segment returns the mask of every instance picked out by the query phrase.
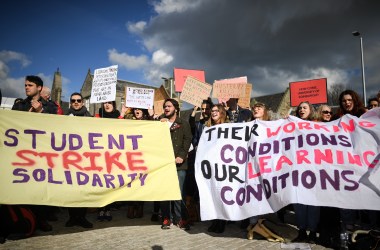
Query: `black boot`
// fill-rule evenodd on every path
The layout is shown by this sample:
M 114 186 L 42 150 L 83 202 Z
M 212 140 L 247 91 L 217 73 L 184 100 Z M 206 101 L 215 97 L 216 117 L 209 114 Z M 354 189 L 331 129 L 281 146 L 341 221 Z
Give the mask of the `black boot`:
M 291 242 L 306 242 L 308 238 L 306 231 L 307 230 L 302 229 L 300 230 L 299 230 L 297 238 L 296 238 Z
M 213 220 L 211 226 L 208 227 L 208 232 L 215 232 L 215 231 L 218 226 L 218 220 Z
M 218 225 L 214 232 L 217 233 L 223 233 L 225 230 L 226 221 L 224 220 L 218 220 Z

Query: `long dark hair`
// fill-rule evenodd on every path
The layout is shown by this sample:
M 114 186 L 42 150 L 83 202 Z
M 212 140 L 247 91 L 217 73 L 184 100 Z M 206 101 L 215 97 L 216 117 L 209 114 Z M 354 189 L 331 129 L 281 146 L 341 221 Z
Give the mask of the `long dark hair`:
M 350 114 L 359 117 L 366 112 L 364 105 L 359 96 L 355 91 L 351 90 L 344 90 L 339 96 L 339 107 L 340 107 L 337 113 L 337 114 L 339 117 L 344 115 L 346 114 Z M 347 111 L 345 110 L 342 102 L 344 95 L 349 95 L 352 97 L 353 105 L 354 103 L 353 108 L 351 111 Z

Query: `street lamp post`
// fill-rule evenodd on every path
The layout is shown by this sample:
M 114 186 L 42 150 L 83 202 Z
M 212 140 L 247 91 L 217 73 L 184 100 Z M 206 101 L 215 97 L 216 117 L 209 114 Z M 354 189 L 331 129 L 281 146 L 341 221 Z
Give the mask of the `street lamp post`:
M 360 43 L 361 59 L 362 75 L 363 93 L 364 102 L 363 102 L 366 107 L 366 93 L 365 76 L 364 63 L 363 46 L 363 40 L 361 35 L 360 32 L 356 31 L 355 31 L 351 33 L 354 35 L 352 36 L 359 36 L 360 38 Z

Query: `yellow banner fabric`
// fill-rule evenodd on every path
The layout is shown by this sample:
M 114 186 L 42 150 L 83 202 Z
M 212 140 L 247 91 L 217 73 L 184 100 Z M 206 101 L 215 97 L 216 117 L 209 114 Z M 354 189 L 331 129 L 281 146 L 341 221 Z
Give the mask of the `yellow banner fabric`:
M 167 124 L 159 122 L 85 117 L 64 116 L 4 110 L 0 110 L 0 204 L 35 204 L 72 207 L 102 207 L 115 201 L 145 201 L 180 200 L 181 198 L 170 134 Z

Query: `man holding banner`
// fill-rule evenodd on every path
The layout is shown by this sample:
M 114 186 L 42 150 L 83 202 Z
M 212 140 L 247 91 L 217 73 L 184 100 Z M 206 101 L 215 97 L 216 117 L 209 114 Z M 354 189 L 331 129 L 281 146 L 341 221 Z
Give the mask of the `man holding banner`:
M 174 224 L 180 228 L 188 231 L 190 228 L 186 221 L 187 216 L 186 213 L 186 209 L 184 205 L 184 184 L 186 175 L 186 171 L 188 167 L 187 162 L 187 157 L 192 138 L 191 131 L 189 123 L 178 116 L 180 110 L 179 107 L 179 103 L 173 99 L 166 99 L 163 106 L 164 110 L 164 115 L 167 120 L 170 131 L 177 170 L 178 179 L 181 193 L 181 200 L 172 201 L 174 206 L 174 212 L 173 216 Z M 170 211 L 171 205 L 171 201 L 161 201 L 161 207 L 163 222 L 161 228 L 164 229 L 170 229 L 171 221 L 171 215 Z

